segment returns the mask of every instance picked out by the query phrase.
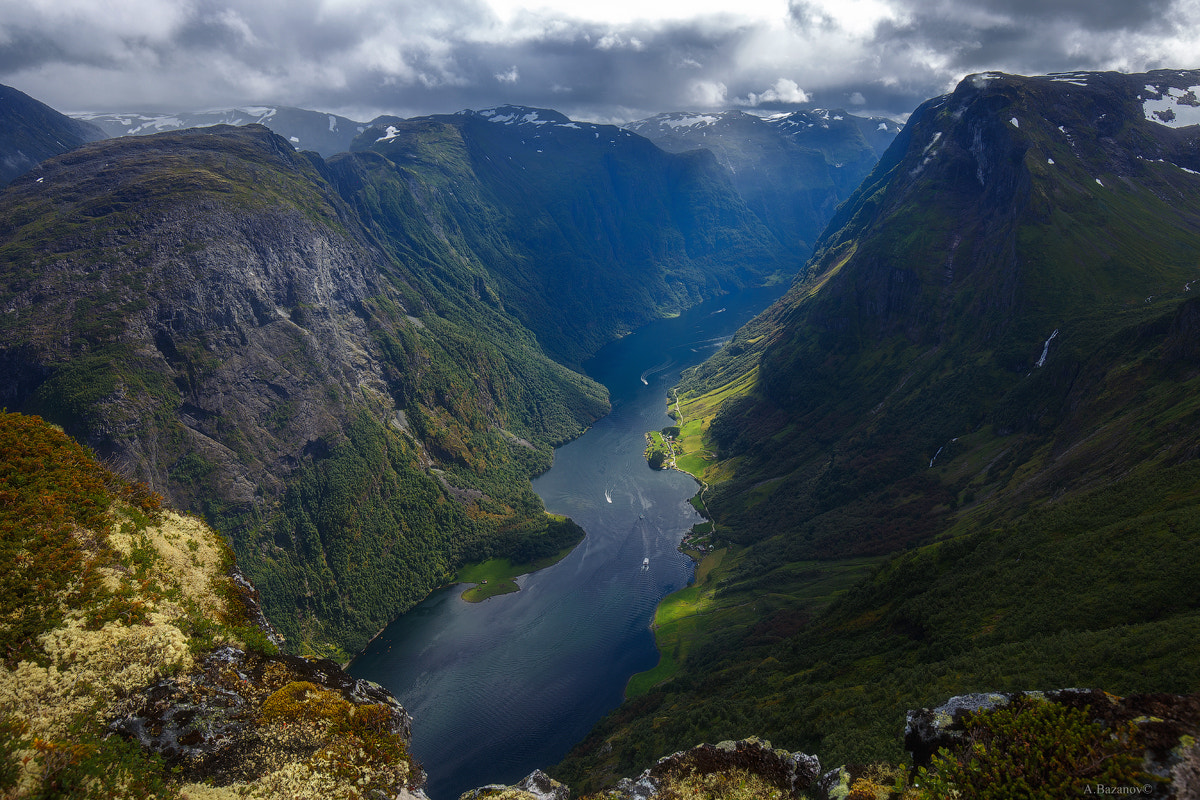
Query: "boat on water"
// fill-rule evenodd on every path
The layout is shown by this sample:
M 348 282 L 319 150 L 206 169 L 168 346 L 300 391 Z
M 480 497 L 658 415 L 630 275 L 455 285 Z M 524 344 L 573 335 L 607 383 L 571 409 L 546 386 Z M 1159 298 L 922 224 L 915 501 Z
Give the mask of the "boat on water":
M 613 502 L 610 494 L 608 490 L 605 490 L 605 498 L 607 502 L 611 504 Z
M 647 557 L 643 559 L 642 566 L 643 569 L 648 569 L 649 565 L 649 558 Z

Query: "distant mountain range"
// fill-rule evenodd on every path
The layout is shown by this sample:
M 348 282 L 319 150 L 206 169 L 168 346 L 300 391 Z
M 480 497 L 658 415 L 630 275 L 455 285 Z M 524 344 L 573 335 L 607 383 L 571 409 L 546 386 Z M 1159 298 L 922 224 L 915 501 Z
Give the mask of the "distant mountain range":
M 298 150 L 312 150 L 326 157 L 348 150 L 351 142 L 365 128 L 364 124 L 337 115 L 286 106 L 256 106 L 218 110 L 164 114 L 142 113 L 96 113 L 78 114 L 74 117 L 98 127 L 111 137 L 152 134 L 188 128 L 227 125 L 263 124 L 284 137 Z
M 689 653 L 672 678 L 623 707 L 581 744 L 559 771 L 574 784 L 611 775 L 652 752 L 671 752 L 693 741 L 735 738 L 747 730 L 835 762 L 901 758 L 899 742 L 878 725 L 944 696 L 969 692 L 1099 685 L 1110 691 L 1191 691 L 1200 677 L 1200 434 L 1200 71 L 1163 70 L 1146 74 L 1074 73 L 1029 78 L 993 73 L 975 75 L 917 109 L 882 160 L 837 213 L 789 293 L 680 385 L 683 428 L 707 426 L 691 447 L 718 535 L 703 584 L 688 591 L 687 607 L 703 611 L 703 624 L 660 627 L 660 650 Z
M 752 210 L 784 244 L 805 259 L 838 205 L 854 191 L 903 126 L 889 119 L 856 116 L 841 110 L 811 109 L 761 118 L 741 111 L 703 113 L 677 112 L 662 114 L 624 126 L 672 153 L 705 148 L 731 173 L 733 183 Z

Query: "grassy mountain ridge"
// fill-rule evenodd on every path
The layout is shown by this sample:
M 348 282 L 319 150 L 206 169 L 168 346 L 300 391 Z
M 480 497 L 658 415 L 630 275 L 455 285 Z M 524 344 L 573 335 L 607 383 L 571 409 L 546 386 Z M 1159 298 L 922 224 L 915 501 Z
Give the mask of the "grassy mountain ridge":
M 805 273 L 781 301 L 736 336 L 727 351 L 686 377 L 680 389 L 683 411 L 756 373 L 712 418 L 705 445 L 720 457 L 709 466 L 706 500 L 730 553 L 706 578 L 705 624 L 678 646 L 688 652 L 672 678 L 628 704 L 599 726 L 560 768 L 568 781 L 617 769 L 697 740 L 758 734 L 836 762 L 899 757 L 895 730 L 905 711 L 961 692 L 1091 685 L 1111 691 L 1194 691 L 1200 676 L 1193 575 L 1200 541 L 1196 527 L 1197 383 L 1193 281 L 1200 279 L 1195 128 L 1173 128 L 1152 114 L 1164 97 L 1186 97 L 1200 73 L 1170 71 L 1144 75 L 974 76 L 916 111 L 890 150 L 825 232 Z

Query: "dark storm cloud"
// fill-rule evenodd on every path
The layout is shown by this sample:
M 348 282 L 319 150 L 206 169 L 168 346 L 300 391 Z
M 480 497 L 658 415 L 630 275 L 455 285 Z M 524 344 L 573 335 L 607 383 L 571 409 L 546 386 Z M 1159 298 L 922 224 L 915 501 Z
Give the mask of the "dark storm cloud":
M 948 67 L 961 71 L 1005 69 L 1034 73 L 1078 69 L 1102 69 L 1125 56 L 1126 36 L 1164 34 L 1171 32 L 1170 12 L 1174 0 L 959 0 L 953 4 L 940 0 L 905 0 L 897 5 L 902 12 L 897 19 L 881 22 L 874 31 L 873 44 L 892 53 L 920 50 L 942 54 Z
M 355 96 L 362 105 L 418 112 L 424 108 L 444 112 L 509 103 L 551 107 L 591 118 L 605 118 L 621 108 L 636 114 L 686 106 L 689 85 L 709 75 L 729 76 L 742 40 L 738 27 L 713 30 L 694 25 L 679 25 L 635 34 L 614 32 L 605 26 L 581 23 L 556 27 L 545 35 L 509 42 L 462 42 L 434 56 L 410 50 L 407 55 L 428 71 L 452 63 L 454 80 L 432 83 L 389 81 L 378 73 L 364 72 L 356 75 L 346 88 L 316 89 L 312 96 L 316 102 L 330 104 L 346 93 Z
M 1173 0 L 884 0 L 873 3 L 791 0 L 787 26 L 779 19 L 722 16 L 633 24 L 588 23 L 565 14 L 520 11 L 503 21 L 481 0 L 124 0 L 119 4 L 75 4 L 65 12 L 0 0 L 0 79 L 62 110 L 187 110 L 273 102 L 322 109 L 366 119 L 377 113 L 411 115 L 515 103 L 551 107 L 588 119 L 620 119 L 661 111 L 725 107 L 790 108 L 805 94 L 818 104 L 903 115 L 929 96 L 948 90 L 963 73 L 994 68 L 1027 73 L 1092 68 L 1143 67 L 1159 52 L 1197 54 L 1195 20 Z M 865 23 L 848 15 L 863 9 L 883 10 Z
M 1019 22 L 1031 27 L 1046 22 L 1063 22 L 1090 31 L 1138 30 L 1153 29 L 1159 26 L 1172 4 L 1172 0 L 967 0 L 967 2 L 956 2 L 953 8 L 966 9 L 973 7 Z M 945 4 L 920 1 L 905 4 L 917 9 L 944 10 Z
M 71 58 L 70 54 L 66 53 L 53 40 L 41 33 L 16 30 L 10 32 L 9 40 L 0 45 L 0 75 L 47 63 L 60 62 Z

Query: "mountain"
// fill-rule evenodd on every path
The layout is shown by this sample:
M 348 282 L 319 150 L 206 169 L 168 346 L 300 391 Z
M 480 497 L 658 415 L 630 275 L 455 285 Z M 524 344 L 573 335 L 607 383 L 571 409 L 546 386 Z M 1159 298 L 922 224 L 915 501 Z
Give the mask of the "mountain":
M 4 405 L 38 412 L 59 424 L 127 474 L 153 486 L 179 507 L 202 513 L 232 540 L 246 572 L 259 583 L 268 612 L 295 647 L 353 650 L 404 608 L 444 581 L 457 562 L 550 530 L 527 477 L 549 466 L 551 445 L 577 434 L 607 409 L 603 388 L 549 360 L 517 321 L 476 297 L 474 276 L 461 275 L 461 256 L 443 251 L 404 261 L 385 253 L 324 175 L 333 175 L 320 157 L 300 154 L 262 126 L 207 128 L 102 141 L 41 165 L 0 196 L 4 319 L 0 331 Z M 427 273 L 439 270 L 463 285 L 432 287 Z
M 15 89 L 0 84 L 0 187 L 7 184 L 45 159 L 71 150 L 85 143 L 104 139 L 107 135 L 94 125 L 72 119 Z
M 903 126 L 891 120 L 855 116 L 840 110 L 812 109 L 763 118 L 740 111 L 706 113 L 670 112 L 628 124 L 625 128 L 646 137 L 668 152 L 678 153 L 702 148 L 709 149 L 731 174 L 733 183 L 747 204 L 780 241 L 804 259 L 811 255 L 812 246 L 840 203 L 856 189 Z
M 365 128 L 364 124 L 333 114 L 285 106 L 255 106 L 228 109 L 164 114 L 144 113 L 92 113 L 76 114 L 75 118 L 100 128 L 109 137 L 144 135 L 196 127 L 208 127 L 218 125 L 233 125 L 262 124 L 285 138 L 298 150 L 311 150 L 328 157 L 348 150 L 351 142 Z
M 360 150 L 324 160 L 258 125 L 211 127 L 105 140 L 44 162 L 0 195 L 0 308 L 0 403 L 55 421 L 130 478 L 143 481 L 177 507 L 199 513 L 227 536 L 289 648 L 346 658 L 388 622 L 452 576 L 459 565 L 496 554 L 540 558 L 579 540 L 579 528 L 547 516 L 528 479 L 549 467 L 553 447 L 577 435 L 609 408 L 603 388 L 568 368 L 623 331 L 702 298 L 765 279 L 781 260 L 709 155 L 672 156 L 630 133 L 558 120 L 553 138 L 540 126 L 503 126 L 484 114 L 396 122 L 403 135 L 366 137 Z
M 682 664 L 661 670 L 565 761 L 560 774 L 596 776 L 683 746 L 688 741 L 755 733 L 837 762 L 896 758 L 897 742 L 886 732 L 912 707 L 933 704 L 939 695 L 1096 684 L 1115 692 L 1192 690 L 1200 679 L 1200 596 L 1192 576 L 1200 565 L 1200 423 L 1197 331 L 1200 236 L 1200 71 L 1157 71 L 1144 75 L 1084 72 L 1031 78 L 990 73 L 967 77 L 954 92 L 921 105 L 865 182 L 838 211 L 801 276 L 785 296 L 679 386 L 681 439 L 689 468 L 712 485 L 703 495 L 716 527 L 695 587 L 660 610 L 659 646 Z
M 352 151 L 378 153 L 394 164 L 421 203 L 421 213 L 455 249 L 472 251 L 493 277 L 499 298 L 556 359 L 576 365 L 606 342 L 664 314 L 674 313 L 699 301 L 782 274 L 792 266 L 788 255 L 743 203 L 710 153 L 666 154 L 644 138 L 614 126 L 573 121 L 551 110 L 505 105 L 497 108 L 405 120 L 385 117 L 375 120 L 353 145 Z M 385 207 L 371 207 L 370 216 L 388 226 L 408 226 L 408 219 L 392 220 Z

